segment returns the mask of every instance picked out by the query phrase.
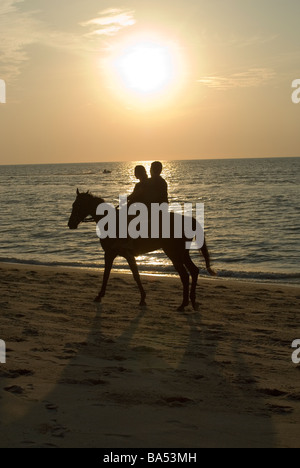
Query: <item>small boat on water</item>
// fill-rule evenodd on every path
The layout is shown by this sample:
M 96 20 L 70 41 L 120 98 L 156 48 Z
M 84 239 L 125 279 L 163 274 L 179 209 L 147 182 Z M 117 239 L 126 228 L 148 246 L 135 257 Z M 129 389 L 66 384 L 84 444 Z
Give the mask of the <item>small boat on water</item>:
M 103 172 L 103 174 L 111 174 L 111 171 L 105 169 Z

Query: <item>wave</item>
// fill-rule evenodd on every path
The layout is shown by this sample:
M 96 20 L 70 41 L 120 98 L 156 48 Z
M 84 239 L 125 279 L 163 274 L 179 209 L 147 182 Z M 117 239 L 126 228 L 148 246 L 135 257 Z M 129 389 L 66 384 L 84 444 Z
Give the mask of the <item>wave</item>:
M 285 273 L 259 272 L 237 271 L 234 272 L 227 270 L 218 270 L 218 276 L 222 278 L 229 278 L 244 280 L 254 281 L 273 282 L 300 283 L 300 273 L 294 272 L 296 273 Z
M 279 272 L 236 271 L 220 269 L 218 272 L 218 278 L 230 279 L 253 282 L 283 283 L 288 284 L 300 284 L 300 273 L 296 272 L 289 273 Z M 100 270 L 104 268 L 104 263 L 98 262 L 60 262 L 54 261 L 44 262 L 15 258 L 0 258 L 0 263 L 4 263 L 37 266 L 54 267 L 99 269 Z M 140 273 L 167 276 L 178 276 L 171 265 L 143 265 L 138 262 Z M 124 264 L 115 264 L 113 268 L 114 271 L 130 271 L 128 265 Z M 210 277 L 206 270 L 200 270 L 200 277 Z

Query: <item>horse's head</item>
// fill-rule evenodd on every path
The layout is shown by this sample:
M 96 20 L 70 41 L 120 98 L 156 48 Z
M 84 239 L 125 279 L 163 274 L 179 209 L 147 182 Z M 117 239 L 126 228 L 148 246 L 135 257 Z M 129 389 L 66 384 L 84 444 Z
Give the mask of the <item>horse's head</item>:
M 73 205 L 72 212 L 68 223 L 68 227 L 73 230 L 78 228 L 79 224 L 84 221 L 87 216 L 92 215 L 92 204 L 91 202 L 93 197 L 89 192 L 85 193 L 80 193 L 77 188 L 77 197 Z

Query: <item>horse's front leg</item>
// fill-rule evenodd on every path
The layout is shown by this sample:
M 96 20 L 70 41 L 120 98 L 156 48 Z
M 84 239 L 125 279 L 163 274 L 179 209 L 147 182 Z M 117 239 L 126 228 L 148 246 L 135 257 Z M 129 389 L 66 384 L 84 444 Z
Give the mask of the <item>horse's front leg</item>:
M 140 276 L 136 262 L 135 257 L 130 255 L 131 256 L 126 256 L 126 259 L 132 272 L 134 278 L 139 288 L 140 294 L 141 292 L 141 297 L 140 306 L 142 307 L 146 307 L 146 293 L 141 282 Z
M 108 282 L 113 264 L 114 260 L 115 260 L 116 256 L 110 252 L 106 252 L 105 255 L 105 268 L 101 290 L 98 295 L 95 299 L 94 302 L 96 302 L 101 303 L 101 299 L 105 296 L 106 291 Z

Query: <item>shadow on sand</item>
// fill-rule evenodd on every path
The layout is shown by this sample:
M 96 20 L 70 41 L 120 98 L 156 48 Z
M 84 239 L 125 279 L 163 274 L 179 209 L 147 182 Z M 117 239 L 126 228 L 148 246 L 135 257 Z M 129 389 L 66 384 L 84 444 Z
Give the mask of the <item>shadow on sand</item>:
M 2 420 L 1 447 L 101 447 L 105 448 L 132 447 L 170 447 L 175 448 L 196 447 L 271 447 L 276 445 L 272 420 L 268 414 L 264 398 L 258 391 L 256 380 L 239 347 L 243 342 L 232 335 L 230 329 L 223 324 L 203 320 L 201 313 L 188 312 L 182 315 L 171 308 L 168 314 L 154 306 L 146 309 L 132 310 L 129 318 L 127 310 L 120 305 L 117 312 L 105 304 L 91 309 L 87 306 L 81 313 L 90 312 L 86 323 L 89 333 L 79 332 L 73 342 L 68 337 L 57 350 L 49 349 L 51 340 L 46 337 L 44 343 L 45 355 L 39 350 L 39 361 L 29 384 L 24 385 L 25 375 L 13 379 L 8 368 L 2 374 L 2 388 L 6 388 L 0 401 Z

